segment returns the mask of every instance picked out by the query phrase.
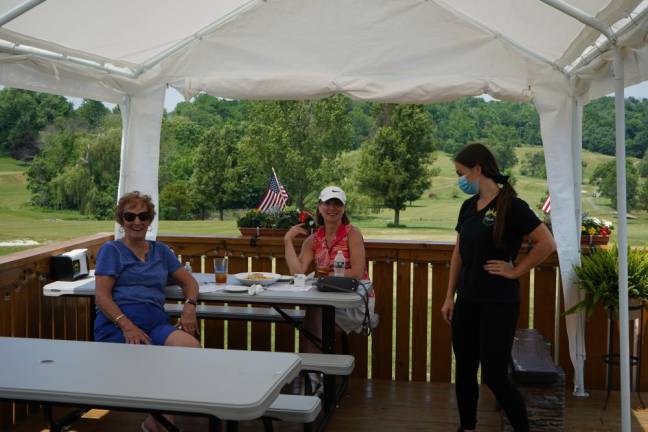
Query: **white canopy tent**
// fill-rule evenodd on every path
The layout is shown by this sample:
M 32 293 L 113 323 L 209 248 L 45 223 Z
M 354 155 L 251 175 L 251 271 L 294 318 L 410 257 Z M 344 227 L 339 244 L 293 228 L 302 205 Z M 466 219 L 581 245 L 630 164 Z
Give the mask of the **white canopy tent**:
M 166 0 L 0 0 L 0 85 L 119 103 L 124 122 L 119 193 L 135 189 L 150 193 L 157 202 L 159 138 L 165 88 L 172 85 L 188 98 L 202 91 L 221 97 L 243 99 L 295 99 L 322 98 L 339 92 L 356 99 L 390 102 L 427 103 L 486 93 L 501 100 L 534 102 L 539 113 L 552 205 L 553 228 L 558 247 L 565 304 L 567 308 L 579 300 L 579 291 L 573 287 L 573 268 L 580 258 L 581 122 L 584 103 L 615 90 L 612 62 L 617 51 L 617 91 L 648 79 L 648 0 L 545 0 L 373 0 L 369 1 L 325 0 L 193 0 L 182 2 Z M 583 364 L 585 357 L 583 315 L 569 315 L 567 321 L 571 357 L 575 370 L 574 394 L 584 395 Z M 625 272 L 625 200 L 619 199 L 620 280 L 620 305 L 627 305 L 627 276 Z M 629 430 L 629 376 L 627 362 L 622 362 L 622 405 L 624 430 Z M 625 196 L 623 124 L 617 121 L 619 185 L 619 198 Z M 622 356 L 628 357 L 627 334 L 621 333 Z

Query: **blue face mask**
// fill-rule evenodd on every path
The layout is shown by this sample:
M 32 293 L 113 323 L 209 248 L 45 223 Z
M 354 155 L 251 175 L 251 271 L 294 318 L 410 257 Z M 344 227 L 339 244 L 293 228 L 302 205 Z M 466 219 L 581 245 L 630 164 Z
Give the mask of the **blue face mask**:
M 469 181 L 465 175 L 458 178 L 458 187 L 465 193 L 471 195 L 477 194 L 479 190 L 479 184 L 477 180 Z

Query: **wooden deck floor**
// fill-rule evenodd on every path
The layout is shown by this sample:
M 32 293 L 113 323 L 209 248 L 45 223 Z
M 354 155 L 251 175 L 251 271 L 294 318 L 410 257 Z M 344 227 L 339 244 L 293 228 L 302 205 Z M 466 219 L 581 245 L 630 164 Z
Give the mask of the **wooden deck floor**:
M 456 431 L 458 418 L 452 385 L 443 383 L 415 383 L 374 380 L 352 380 L 346 394 L 327 429 L 334 432 L 422 431 Z M 594 391 L 588 399 L 578 399 L 568 396 L 566 406 L 566 431 L 610 432 L 620 430 L 618 393 L 613 393 L 607 410 L 603 411 L 602 407 L 605 394 L 601 391 Z M 71 431 L 86 432 L 139 431 L 144 414 L 93 410 L 72 426 Z M 483 432 L 500 431 L 500 415 L 495 410 L 494 399 L 485 387 L 480 401 L 478 430 Z M 632 431 L 648 431 L 648 410 L 640 410 L 637 398 L 633 395 Z M 45 431 L 41 415 L 32 415 L 11 431 L 22 432 Z M 206 430 L 207 420 L 196 418 L 184 417 L 177 420 L 183 432 Z M 242 423 L 240 430 L 244 432 L 264 430 L 260 421 Z M 301 431 L 301 427 L 293 424 L 276 424 L 275 430 L 284 432 Z M 643 398 L 648 402 L 648 394 Z

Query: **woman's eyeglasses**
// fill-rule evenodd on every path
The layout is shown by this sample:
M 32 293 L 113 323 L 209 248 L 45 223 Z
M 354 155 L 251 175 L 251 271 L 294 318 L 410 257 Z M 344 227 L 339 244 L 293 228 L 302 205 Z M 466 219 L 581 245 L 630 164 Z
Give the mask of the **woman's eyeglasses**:
M 136 213 L 130 212 L 124 212 L 123 215 L 124 220 L 130 222 L 134 221 L 136 217 L 141 221 L 144 222 L 148 221 L 152 218 L 149 212 L 145 211 L 145 212 Z

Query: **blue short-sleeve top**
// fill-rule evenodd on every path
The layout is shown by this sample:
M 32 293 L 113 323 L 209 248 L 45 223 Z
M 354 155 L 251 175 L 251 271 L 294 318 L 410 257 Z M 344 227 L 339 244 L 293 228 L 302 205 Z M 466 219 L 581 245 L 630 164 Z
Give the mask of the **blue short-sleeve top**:
M 100 249 L 97 256 L 95 274 L 112 277 L 116 280 L 112 292 L 113 301 L 118 305 L 141 303 L 149 303 L 163 308 L 165 301 L 165 294 L 164 289 L 171 274 L 178 270 L 181 265 L 177 258 L 166 244 L 156 241 L 149 241 L 149 250 L 142 262 L 121 240 L 106 242 Z

